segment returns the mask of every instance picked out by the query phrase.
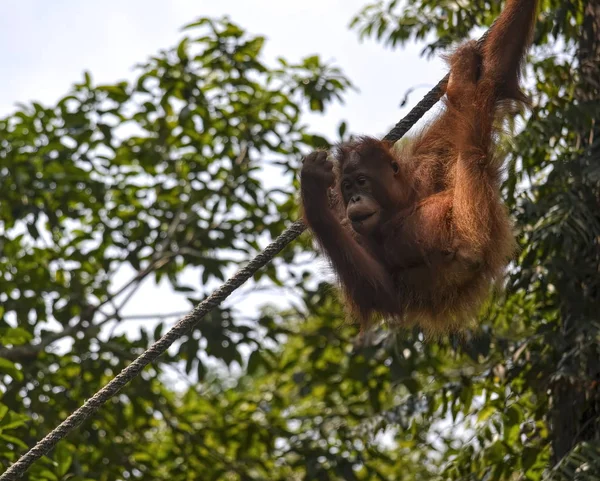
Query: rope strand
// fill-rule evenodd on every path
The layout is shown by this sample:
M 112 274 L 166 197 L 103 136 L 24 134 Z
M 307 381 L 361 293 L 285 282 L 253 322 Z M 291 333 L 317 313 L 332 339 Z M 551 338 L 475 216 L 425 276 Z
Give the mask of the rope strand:
M 445 93 L 447 82 L 450 75 L 446 75 L 441 81 L 426 94 L 423 98 L 402 120 L 397 123 L 383 139 L 383 140 L 396 142 L 404 136 L 423 116 L 428 111 L 434 106 Z
M 63 438 L 93 414 L 106 402 L 116 394 L 148 365 L 166 351 L 175 341 L 188 332 L 208 313 L 223 302 L 227 297 L 243 284 L 259 269 L 268 263 L 284 248 L 303 233 L 306 227 L 302 221 L 296 221 L 273 242 L 187 315 L 180 320 L 164 335 L 79 408 L 69 416 L 25 454 L 4 473 L 0 477 L 0 481 L 11 481 L 19 479 L 34 462 L 46 454 Z

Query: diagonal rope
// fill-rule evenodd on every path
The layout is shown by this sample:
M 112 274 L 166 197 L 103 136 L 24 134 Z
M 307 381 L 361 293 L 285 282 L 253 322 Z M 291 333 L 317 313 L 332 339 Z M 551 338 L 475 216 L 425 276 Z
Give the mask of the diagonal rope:
M 219 305 L 261 268 L 270 262 L 279 252 L 303 233 L 306 227 L 302 220 L 297 220 L 275 240 L 187 315 L 180 320 L 164 335 L 68 417 L 22 456 L 0 476 L 0 481 L 13 481 L 19 479 L 34 462 L 49 452 L 61 440 L 96 412 L 103 405 L 139 374 L 143 369 L 166 351 L 174 342 L 187 333 L 207 314 Z M 445 92 L 446 77 L 435 86 L 390 132 L 384 139 L 394 141 L 399 140 L 441 97 Z
M 404 136 L 423 116 L 428 111 L 436 104 L 445 93 L 450 74 L 447 74 L 443 79 L 439 81 L 437 85 L 431 89 L 405 117 L 399 121 L 383 139 L 384 140 L 396 142 Z M 494 25 L 496 21 L 494 21 L 490 27 L 477 41 L 477 46 L 482 47 Z
M 399 121 L 383 139 L 384 140 L 396 142 L 404 136 L 423 116 L 423 115 L 433 107 L 445 93 L 447 83 L 450 75 L 448 73 L 441 81 L 426 94 L 423 98 L 403 119 Z

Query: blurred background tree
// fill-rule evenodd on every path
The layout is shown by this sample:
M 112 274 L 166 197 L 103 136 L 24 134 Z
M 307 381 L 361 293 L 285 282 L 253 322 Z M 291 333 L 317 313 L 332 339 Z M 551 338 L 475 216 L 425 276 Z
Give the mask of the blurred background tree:
M 424 340 L 420 332 L 376 332 L 370 346 L 354 346 L 356 328 L 346 325 L 336 295 L 314 266 L 311 240 L 305 235 L 255 278 L 252 289 L 266 289 L 274 299 L 256 315 L 242 315 L 231 301 L 215 311 L 202 324 L 25 475 L 30 480 L 200 479 L 221 480 L 443 480 L 596 479 L 600 470 L 600 130 L 595 118 L 600 109 L 600 8 L 599 0 L 543 0 L 527 78 L 534 109 L 513 124 L 505 141 L 508 154 L 505 194 L 517 223 L 521 252 L 507 279 L 506 292 L 482 311 L 480 328 L 459 338 Z M 0 122 L 0 387 L 0 460 L 5 467 L 103 385 L 161 334 L 177 313 L 159 320 L 125 314 L 127 303 L 146 278 L 169 283 L 193 304 L 298 217 L 295 174 L 302 154 L 333 142 L 309 131 L 302 123 L 303 111 L 324 111 L 353 86 L 340 70 L 316 57 L 269 66 L 261 58 L 264 40 L 228 20 L 201 19 L 189 26 L 184 41 L 141 65 L 134 81 L 97 86 L 89 74 L 53 107 L 30 103 Z M 498 1 L 379 1 L 358 13 L 351 26 L 358 34 L 395 47 L 417 40 L 426 41 L 425 55 L 439 54 L 466 37 L 477 37 L 501 11 Z M 131 319 L 145 322 L 135 335 L 118 329 Z M 193 286 L 182 279 L 190 269 L 200 275 Z M 340 124 L 340 139 L 348 136 L 346 123 Z

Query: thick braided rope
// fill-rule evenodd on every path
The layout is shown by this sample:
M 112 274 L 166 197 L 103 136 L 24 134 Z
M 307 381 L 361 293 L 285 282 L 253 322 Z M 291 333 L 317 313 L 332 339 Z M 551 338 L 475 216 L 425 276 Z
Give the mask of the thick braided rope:
M 431 89 L 415 107 L 400 121 L 395 125 L 389 133 L 385 136 L 383 140 L 395 142 L 404 136 L 423 116 L 428 111 L 434 106 L 445 93 L 447 82 L 450 75 L 446 75 L 435 87 Z
M 443 79 L 439 81 L 437 85 L 430 90 L 406 116 L 399 121 L 383 139 L 383 140 L 395 142 L 402 138 L 440 99 L 445 93 L 450 74 L 447 74 Z M 477 41 L 478 46 L 481 47 L 488 36 L 494 25 L 495 21 L 492 25 Z
M 61 440 L 97 411 L 105 403 L 141 372 L 149 364 L 159 357 L 177 340 L 192 329 L 203 317 L 219 305 L 256 272 L 272 260 L 280 251 L 303 233 L 307 226 L 299 219 L 287 229 L 273 242 L 187 315 L 179 321 L 164 335 L 79 408 L 22 456 L 0 476 L 0 481 L 13 481 L 19 479 L 34 462 L 46 454 Z M 384 137 L 385 140 L 398 141 L 444 94 L 448 76 L 447 75 Z
M 97 411 L 100 407 L 117 393 L 147 366 L 167 350 L 175 341 L 188 332 L 208 313 L 220 304 L 232 293 L 244 283 L 259 269 L 269 262 L 285 247 L 302 234 L 306 227 L 302 221 L 296 221 L 273 242 L 187 315 L 180 320 L 165 334 L 107 384 L 25 454 L 4 473 L 0 477 L 0 481 L 10 481 L 19 479 L 34 462 L 47 453 L 64 437 Z

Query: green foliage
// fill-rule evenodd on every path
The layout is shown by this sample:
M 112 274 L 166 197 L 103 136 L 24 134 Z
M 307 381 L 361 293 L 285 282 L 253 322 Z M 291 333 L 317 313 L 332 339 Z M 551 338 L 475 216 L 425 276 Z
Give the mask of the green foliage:
M 257 317 L 226 304 L 215 310 L 192 332 L 26 474 L 29 480 L 198 479 L 221 480 L 489 480 L 594 479 L 598 470 L 600 341 L 599 297 L 600 133 L 593 117 L 600 109 L 599 95 L 580 48 L 586 30 L 582 2 L 544 0 L 530 71 L 533 111 L 510 126 L 517 134 L 508 146 L 506 197 L 516 221 L 521 251 L 508 279 L 506 293 L 493 299 L 481 314 L 481 328 L 452 339 L 424 339 L 420 332 L 374 332 L 367 343 L 355 344 L 357 328 L 347 324 L 333 288 L 318 281 L 322 270 L 313 268 L 311 243 L 305 235 L 254 280 L 275 296 L 293 294 L 292 307 L 265 306 Z M 26 105 L 0 123 L 0 254 L 0 460 L 5 467 L 103 385 L 168 328 L 165 318 L 143 326 L 136 337 L 110 328 L 150 317 L 123 315 L 123 308 L 145 279 L 163 280 L 194 304 L 298 215 L 295 174 L 302 153 L 330 142 L 302 126 L 303 110 L 323 111 L 352 87 L 340 70 L 312 56 L 296 64 L 282 59 L 272 68 L 260 58 L 264 38 L 252 36 L 228 20 L 201 19 L 187 27 L 181 44 L 146 61 L 132 82 L 98 86 L 89 75 L 55 106 Z M 414 39 L 430 41 L 423 52 L 435 53 L 468 35 L 476 26 L 489 25 L 501 9 L 499 2 L 409 0 L 368 5 L 353 23 L 360 33 L 397 46 Z M 199 272 L 194 285 L 183 284 L 184 272 Z M 122 272 L 133 274 L 126 284 L 115 281 Z M 348 125 L 340 124 L 339 138 L 348 137 Z
M 307 131 L 301 123 L 302 105 L 321 112 L 352 86 L 338 69 L 313 56 L 294 64 L 282 60 L 272 69 L 260 59 L 264 38 L 250 35 L 228 20 L 202 19 L 187 27 L 182 43 L 144 62 L 131 82 L 96 86 L 89 74 L 54 106 L 22 105 L 16 113 L 0 121 L 0 213 L 0 369 L 2 388 L 1 460 L 4 466 L 86 399 L 164 332 L 164 321 L 141 330 L 135 339 L 114 332 L 114 327 L 129 321 L 122 311 L 145 279 L 166 280 L 194 304 L 231 271 L 231 267 L 253 255 L 269 238 L 278 235 L 297 213 L 292 177 L 303 152 L 327 141 Z M 180 371 L 195 379 L 214 378 L 210 365 L 243 366 L 242 348 L 255 350 L 287 332 L 268 317 L 256 320 L 235 318 L 230 306 L 214 310 L 205 322 L 119 397 L 81 431 L 59 445 L 50 462 L 39 463 L 28 475 L 33 479 L 116 479 L 137 469 L 143 473 L 140 450 L 152 432 L 160 433 L 173 421 L 164 414 L 165 423 L 154 417 L 182 403 L 156 376 Z M 283 253 L 284 273 L 270 266 L 254 279 L 279 285 L 299 252 L 309 245 L 306 240 Z M 182 273 L 196 267 L 200 280 L 192 287 L 182 284 Z M 278 172 L 283 181 L 264 185 L 269 172 Z M 128 283 L 115 280 L 131 272 Z

